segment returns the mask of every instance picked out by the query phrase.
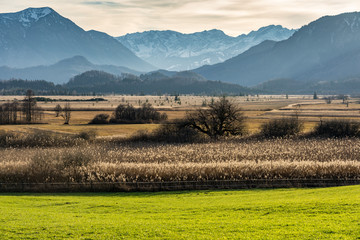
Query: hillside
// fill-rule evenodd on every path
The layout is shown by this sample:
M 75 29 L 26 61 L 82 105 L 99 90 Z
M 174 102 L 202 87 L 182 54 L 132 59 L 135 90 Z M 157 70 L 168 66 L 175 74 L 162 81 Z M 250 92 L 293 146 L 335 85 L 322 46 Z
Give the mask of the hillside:
M 104 33 L 95 31 L 85 31 L 70 20 L 61 16 L 51 8 L 46 7 L 44 8 L 29 8 L 19 12 L 0 14 L 0 66 L 4 66 L 21 68 L 53 64 L 61 60 L 77 56 L 83 56 L 95 64 L 123 66 L 142 71 L 149 71 L 155 69 L 154 67 L 139 58 L 114 38 Z
M 95 71 L 89 71 L 74 77 L 67 84 L 63 85 L 68 89 L 74 90 L 78 93 L 86 93 L 93 92 L 105 94 L 109 93 L 126 94 L 150 94 L 154 95 L 163 94 L 193 94 L 198 95 L 202 94 L 209 95 L 234 94 L 246 94 L 258 92 L 258 90 L 254 90 L 234 84 L 224 83 L 217 81 L 208 81 L 198 74 L 190 72 L 179 72 L 170 77 L 165 75 L 160 72 L 155 72 L 143 75 L 139 77 L 132 75 L 125 75 L 121 77 L 103 72 Z
M 302 82 L 336 81 L 354 76 L 360 75 L 360 14 L 359 12 L 341 14 L 336 16 L 329 16 L 323 17 L 303 27 L 288 39 L 280 42 L 266 41 L 233 58 L 222 63 L 210 66 L 205 66 L 195 70 L 194 71 L 211 80 L 220 80 L 240 84 L 246 86 L 254 86 L 266 81 L 274 79 L 291 79 Z
M 76 56 L 71 58 L 62 60 L 52 65 L 46 66 L 40 66 L 25 68 L 18 68 L 0 67 L 0 79 L 20 79 L 37 80 L 39 79 L 44 80 L 58 84 L 62 84 L 68 82 L 70 78 L 87 71 L 94 70 L 105 71 L 116 75 L 120 75 L 124 73 L 128 73 L 138 75 L 142 73 L 130 69 L 125 67 L 119 67 L 111 65 L 97 65 L 92 63 L 85 58 L 81 56 Z
M 147 94 L 151 95 L 170 94 L 183 94 L 206 95 L 221 95 L 225 94 L 236 95 L 252 94 L 262 92 L 262 90 L 256 90 L 243 87 L 235 84 L 225 83 L 218 81 L 210 81 L 195 73 L 187 72 L 172 73 L 168 72 L 169 76 L 164 74 L 163 71 L 149 73 L 138 76 L 130 74 L 123 74 L 120 76 L 101 71 L 91 70 L 78 75 L 70 79 L 66 84 L 56 85 L 53 83 L 41 80 L 29 81 L 18 79 L 4 81 L 0 81 L 0 94 L 4 94 L 8 95 L 15 94 L 21 95 L 25 93 L 27 89 L 33 89 L 37 94 L 48 95 L 52 95 L 57 94 L 61 95 L 76 94 L 129 94 L 140 95 Z

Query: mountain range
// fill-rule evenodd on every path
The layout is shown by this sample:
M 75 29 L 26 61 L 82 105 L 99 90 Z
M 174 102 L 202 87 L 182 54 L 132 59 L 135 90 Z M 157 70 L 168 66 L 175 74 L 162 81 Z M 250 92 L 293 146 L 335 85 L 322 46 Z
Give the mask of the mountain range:
M 112 65 L 98 65 L 94 64 L 89 61 L 84 57 L 80 56 L 74 56 L 74 57 L 67 59 L 62 60 L 52 65 L 45 65 L 33 67 L 23 68 L 10 68 L 5 66 L 0 68 L 0 79 L 17 79 L 40 80 L 44 80 L 52 82 L 58 84 L 62 84 L 68 82 L 70 78 L 80 74 L 87 71 L 94 70 L 104 71 L 116 75 L 121 75 L 125 73 L 139 75 L 142 73 L 125 67 L 120 67 Z
M 358 92 L 360 84 L 360 12 L 355 12 L 323 17 L 295 31 L 273 25 L 236 37 L 232 37 L 219 30 L 213 30 L 189 34 L 184 34 L 172 31 L 151 31 L 126 35 L 116 39 L 104 33 L 93 31 L 85 31 L 70 20 L 63 17 L 50 8 L 29 8 L 20 12 L 0 14 L 0 76 L 4 80 L 14 78 L 44 80 L 59 84 L 63 84 L 75 76 L 90 70 L 104 71 L 117 76 L 131 74 L 140 81 L 142 87 L 147 86 L 154 93 L 153 86 L 144 83 L 152 83 L 164 92 L 172 91 L 174 86 L 181 87 L 178 81 L 183 80 L 187 82 L 196 74 L 197 78 L 195 88 L 200 86 L 224 87 L 214 83 L 221 81 L 238 84 L 233 86 L 255 87 L 262 91 L 276 93 L 307 93 L 317 89 L 323 93 L 350 92 Z M 181 72 L 182 79 L 175 70 L 191 68 L 201 66 L 188 72 Z M 167 89 L 162 88 L 156 81 L 160 81 Z M 113 87 L 124 86 L 118 82 Z M 158 66 L 168 70 L 156 70 Z M 203 85 L 204 81 L 210 84 Z
M 162 69 L 177 71 L 188 70 L 200 67 L 206 64 L 215 64 L 226 60 L 237 55 L 266 40 L 271 40 L 278 41 L 287 39 L 294 34 L 295 30 L 291 30 L 278 25 L 271 25 L 259 29 L 255 31 L 235 37 L 228 36 L 223 31 L 214 29 L 214 30 L 185 34 L 174 31 L 149 31 L 124 35 L 117 38 L 121 43 L 135 53 L 139 57 Z
M 354 12 L 352 13 L 346 13 L 334 16 L 325 16 L 303 27 L 296 32 L 289 39 L 277 42 L 273 41 L 265 41 L 243 53 L 222 63 L 209 66 L 204 66 L 195 70 L 194 71 L 211 80 L 220 80 L 240 84 L 244 86 L 254 86 L 270 80 L 281 79 L 286 79 L 303 83 L 312 84 L 322 82 L 339 81 L 353 77 L 360 76 L 360 13 Z
M 59 61 L 76 56 L 83 56 L 95 64 L 124 66 L 130 68 L 141 71 L 147 71 L 156 70 L 153 66 L 138 57 L 114 38 L 104 33 L 96 31 L 85 31 L 70 20 L 61 16 L 51 8 L 46 7 L 44 8 L 29 8 L 19 12 L 0 14 L 0 66 L 4 66 L 20 68 L 54 64 Z

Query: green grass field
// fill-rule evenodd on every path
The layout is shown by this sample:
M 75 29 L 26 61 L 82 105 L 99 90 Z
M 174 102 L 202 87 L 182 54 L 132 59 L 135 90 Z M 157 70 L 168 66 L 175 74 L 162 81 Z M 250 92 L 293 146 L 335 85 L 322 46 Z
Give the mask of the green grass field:
M 360 186 L 319 189 L 289 189 L 267 190 L 173 192 L 148 193 L 115 193 L 51 194 L 0 194 L 0 233 L 1 239 L 177 239 L 360 239 Z

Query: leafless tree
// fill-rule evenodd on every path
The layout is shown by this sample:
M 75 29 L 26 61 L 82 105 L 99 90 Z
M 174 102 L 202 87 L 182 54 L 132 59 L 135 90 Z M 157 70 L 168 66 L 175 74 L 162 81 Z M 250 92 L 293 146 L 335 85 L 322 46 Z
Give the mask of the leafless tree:
M 61 115 L 64 119 L 65 120 L 64 124 L 69 124 L 69 123 L 71 116 L 71 110 L 70 103 L 66 103 L 62 111 Z
M 22 109 L 25 116 L 25 119 L 27 123 L 28 123 L 32 122 L 36 105 L 36 100 L 35 102 L 34 94 L 32 90 L 27 90 L 26 95 L 23 101 L 23 104 Z
M 55 108 L 54 109 L 55 113 L 55 117 L 59 117 L 61 113 L 62 109 L 63 108 L 59 105 L 61 104 L 57 104 Z
M 197 111 L 187 114 L 186 119 L 187 126 L 189 126 L 205 134 L 214 139 L 216 139 L 221 136 L 238 135 L 242 135 L 245 131 L 244 121 L 244 117 L 241 109 L 235 104 L 229 101 L 226 97 L 222 97 L 216 102 L 212 102 L 207 109 L 198 109 Z

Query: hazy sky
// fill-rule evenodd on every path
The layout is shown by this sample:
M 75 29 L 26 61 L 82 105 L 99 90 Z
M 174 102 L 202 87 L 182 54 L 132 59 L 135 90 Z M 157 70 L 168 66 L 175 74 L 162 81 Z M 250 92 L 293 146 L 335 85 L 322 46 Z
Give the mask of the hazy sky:
M 174 30 L 187 33 L 212 29 L 221 29 L 227 34 L 235 36 L 272 24 L 279 24 L 289 28 L 298 28 L 324 15 L 333 15 L 346 12 L 360 11 L 360 0 L 354 0 L 111 0 L 105 1 L 81 0 L 0 0 L 0 12 L 15 12 L 30 7 L 39 7 L 48 6 L 52 8 L 63 16 L 69 18 L 85 30 L 92 29 L 102 31 L 114 36 L 118 36 L 128 33 L 150 30 Z

